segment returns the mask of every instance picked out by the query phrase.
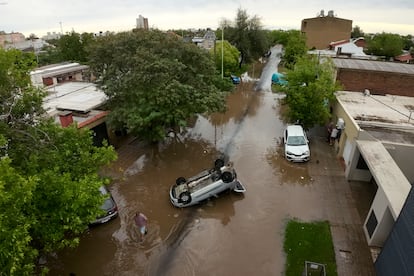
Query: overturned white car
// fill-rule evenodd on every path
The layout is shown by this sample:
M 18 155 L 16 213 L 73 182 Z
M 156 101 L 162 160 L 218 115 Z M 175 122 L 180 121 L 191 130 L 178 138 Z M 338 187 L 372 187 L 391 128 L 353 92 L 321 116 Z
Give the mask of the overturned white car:
M 177 178 L 176 183 L 170 187 L 170 199 L 173 205 L 177 207 L 188 207 L 199 203 L 211 197 L 216 196 L 223 191 L 230 190 L 240 193 L 244 193 L 246 190 L 242 184 L 237 178 L 237 175 L 231 163 L 226 165 L 222 159 L 217 159 L 212 169 L 203 171 L 197 175 L 192 177 L 187 180 L 183 177 Z

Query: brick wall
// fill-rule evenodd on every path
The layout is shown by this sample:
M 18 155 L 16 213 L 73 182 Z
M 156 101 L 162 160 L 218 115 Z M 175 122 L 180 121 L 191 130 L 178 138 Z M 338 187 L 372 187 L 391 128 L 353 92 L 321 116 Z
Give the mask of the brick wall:
M 339 18 L 326 16 L 327 17 L 323 17 L 311 18 L 302 20 L 301 32 L 306 35 L 306 43 L 308 48 L 324 49 L 328 48 L 330 43 L 336 41 L 344 40 L 348 40 L 351 38 L 352 26 L 352 20 L 343 19 Z
M 342 85 L 344 90 L 349 91 L 362 92 L 367 88 L 371 94 L 376 94 L 383 95 L 388 94 L 414 97 L 414 75 L 403 74 L 399 73 L 379 72 L 360 70 L 339 68 L 337 74 L 337 79 Z

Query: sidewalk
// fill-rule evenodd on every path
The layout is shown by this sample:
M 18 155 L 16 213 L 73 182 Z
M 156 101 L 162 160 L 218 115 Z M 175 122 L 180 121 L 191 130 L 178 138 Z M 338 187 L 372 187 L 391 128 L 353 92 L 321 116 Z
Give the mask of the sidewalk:
M 318 129 L 312 136 L 311 141 L 312 159 L 310 163 L 310 172 L 317 185 L 321 190 L 321 199 L 324 203 L 324 215 L 330 223 L 336 258 L 338 276 L 357 276 L 355 275 L 368 276 L 375 275 L 374 264 L 363 230 L 363 219 L 361 215 L 366 214 L 369 210 L 363 210 L 367 204 L 356 204 L 356 199 L 370 202 L 370 191 L 366 191 L 370 187 L 364 183 L 351 183 L 346 180 L 344 176 L 344 169 L 339 159 L 336 157 L 335 148 L 327 143 L 323 129 Z M 356 185 L 360 188 L 352 190 L 352 185 Z

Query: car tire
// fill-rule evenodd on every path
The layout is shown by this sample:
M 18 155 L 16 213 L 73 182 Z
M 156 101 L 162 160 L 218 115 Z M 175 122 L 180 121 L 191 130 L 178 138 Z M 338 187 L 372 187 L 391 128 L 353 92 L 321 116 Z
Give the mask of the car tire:
M 183 177 L 180 177 L 176 179 L 176 185 L 180 185 L 186 183 L 187 180 Z
M 224 160 L 222 159 L 216 159 L 214 164 L 214 168 L 217 170 L 221 170 L 219 169 L 224 166 Z
M 190 203 L 192 199 L 191 196 L 190 192 L 186 191 L 184 192 L 182 192 L 179 196 L 179 202 L 185 204 L 186 204 Z
M 231 172 L 225 171 L 227 172 L 223 172 L 221 176 L 222 179 L 224 183 L 229 183 L 233 181 L 234 179 L 233 174 Z

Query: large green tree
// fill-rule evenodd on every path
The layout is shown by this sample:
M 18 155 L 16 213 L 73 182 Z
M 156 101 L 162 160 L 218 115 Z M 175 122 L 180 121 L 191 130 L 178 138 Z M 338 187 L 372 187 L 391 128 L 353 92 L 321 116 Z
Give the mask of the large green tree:
M 382 56 L 388 59 L 400 55 L 404 46 L 403 40 L 401 36 L 397 34 L 387 33 L 383 32 L 383 33 L 375 35 L 367 40 L 367 51 L 366 49 L 367 54 L 372 54 L 378 56 Z
M 215 61 L 217 71 L 221 72 L 222 68 L 224 76 L 228 76 L 232 73 L 235 73 L 239 71 L 239 63 L 240 53 L 236 47 L 232 46 L 229 42 L 225 40 L 224 42 L 220 41 L 216 42 L 215 47 L 210 50 L 211 55 L 212 54 Z
M 193 44 L 185 42 L 175 34 L 158 31 L 137 30 L 135 33 L 128 32 L 102 37 L 91 51 L 91 67 L 94 73 L 98 78 L 100 85 L 108 97 L 108 103 L 111 111 L 108 122 L 112 127 L 126 129 L 130 133 L 148 141 L 154 142 L 164 140 L 167 129 L 175 129 L 186 124 L 188 119 L 195 114 L 219 111 L 225 108 L 225 93 L 217 89 L 217 76 L 213 58 L 209 53 Z
M 355 26 L 354 26 L 351 33 L 351 37 L 357 39 L 355 38 L 364 37 L 364 33 L 362 29 L 357 25 Z
M 79 130 L 74 126 L 63 129 L 51 119 L 47 119 L 42 107 L 43 92 L 32 87 L 30 83 L 29 70 L 35 66 L 34 56 L 14 50 L 0 50 L 0 205 L 4 211 L 0 218 L 0 275 L 32 275 L 37 257 L 67 246 L 75 246 L 78 242 L 78 236 L 96 216 L 101 214 L 100 207 L 104 199 L 98 192 L 98 187 L 108 182 L 98 174 L 101 167 L 107 164 L 117 156 L 111 147 L 94 148 L 91 133 L 87 130 Z
M 225 39 L 229 41 L 232 45 L 235 45 L 240 52 L 241 56 L 239 67 L 260 57 L 266 52 L 267 52 L 271 45 L 268 34 L 263 29 L 260 18 L 256 15 L 251 17 L 247 14 L 247 11 L 240 8 L 239 7 L 235 20 L 232 24 L 227 20 L 221 23 L 224 33 Z
M 284 46 L 286 46 L 288 39 L 290 35 L 291 31 L 279 30 L 271 30 L 268 35 L 270 40 L 272 43 L 273 44 L 280 44 Z
M 340 89 L 340 85 L 334 80 L 334 67 L 331 60 L 325 58 L 321 63 L 315 56 L 302 56 L 296 63 L 293 69 L 288 71 L 287 76 L 288 84 L 281 88 L 286 94 L 286 102 L 288 106 L 288 119 L 292 122 L 300 122 L 306 128 L 310 128 L 317 124 L 323 124 L 327 122 L 330 116 L 330 108 L 329 104 L 334 98 L 334 92 Z
M 43 66 L 44 65 L 55 63 L 71 61 L 74 62 L 87 63 L 88 61 L 87 48 L 96 41 L 94 34 L 90 33 L 83 33 L 81 34 L 73 31 L 66 34 L 57 39 L 50 40 L 48 43 L 52 45 L 48 47 L 44 51 L 39 54 L 39 65 Z
M 292 69 L 297 61 L 299 59 L 306 55 L 307 51 L 306 40 L 303 34 L 302 34 L 298 31 L 293 30 L 288 32 L 288 35 L 286 43 L 284 50 L 283 58 L 283 62 L 286 67 Z
M 34 261 L 38 253 L 38 251 L 30 245 L 32 240 L 30 232 L 32 224 L 32 220 L 27 214 L 28 210 L 32 201 L 34 188 L 37 182 L 36 178 L 27 178 L 18 173 L 10 164 L 10 159 L 6 157 L 0 158 L 0 207 L 3 211 L 0 217 L 0 275 L 30 275 L 34 268 Z M 4 142 L 1 146 L 5 146 Z

